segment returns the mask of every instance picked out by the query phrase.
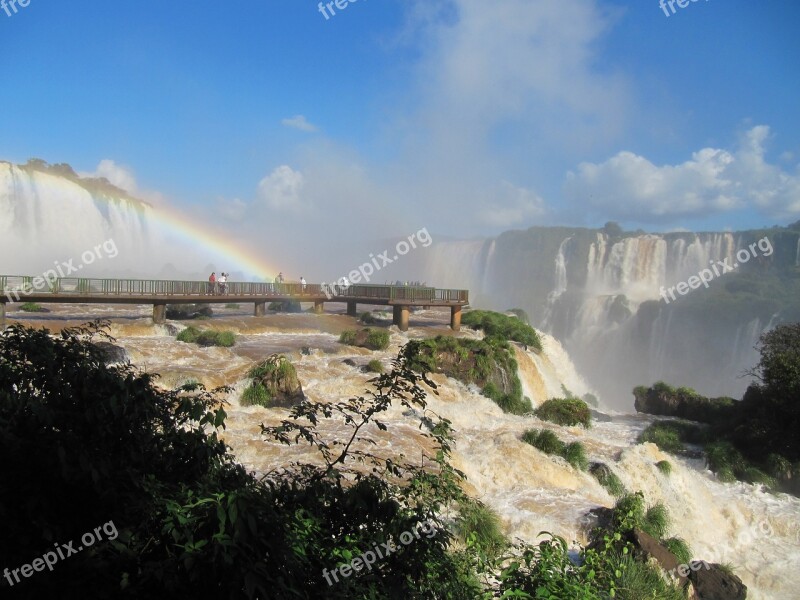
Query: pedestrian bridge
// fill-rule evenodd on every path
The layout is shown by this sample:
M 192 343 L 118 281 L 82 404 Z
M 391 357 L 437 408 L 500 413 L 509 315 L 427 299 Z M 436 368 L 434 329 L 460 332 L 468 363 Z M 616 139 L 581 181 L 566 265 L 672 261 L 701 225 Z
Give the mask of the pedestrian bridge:
M 427 286 L 363 285 L 335 286 L 324 284 L 246 282 L 227 282 L 223 290 L 220 283 L 212 284 L 205 281 L 182 281 L 160 280 L 68 278 L 49 279 L 26 276 L 0 276 L 0 326 L 5 327 L 6 304 L 17 302 L 52 303 L 153 304 L 153 322 L 164 323 L 167 304 L 208 303 L 254 303 L 254 316 L 264 316 L 268 302 L 283 302 L 288 301 L 314 303 L 314 313 L 324 312 L 324 304 L 329 302 L 346 303 L 348 315 L 357 316 L 357 304 L 393 306 L 393 323 L 405 332 L 408 328 L 410 307 L 449 307 L 451 312 L 450 326 L 454 330 L 460 330 L 461 309 L 468 304 L 468 290 L 442 289 Z

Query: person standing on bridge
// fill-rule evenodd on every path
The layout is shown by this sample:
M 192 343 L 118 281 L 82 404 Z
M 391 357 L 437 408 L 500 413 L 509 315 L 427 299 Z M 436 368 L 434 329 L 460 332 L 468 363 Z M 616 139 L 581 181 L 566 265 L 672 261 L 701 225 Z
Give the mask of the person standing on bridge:
M 227 289 L 227 274 L 223 272 L 222 272 L 220 277 L 219 279 L 220 293 L 225 296 Z
M 216 292 L 216 277 L 215 272 L 212 272 L 212 273 L 209 278 L 208 294 L 215 294 Z
M 305 293 L 306 287 L 306 281 L 302 275 L 300 278 L 302 293 Z

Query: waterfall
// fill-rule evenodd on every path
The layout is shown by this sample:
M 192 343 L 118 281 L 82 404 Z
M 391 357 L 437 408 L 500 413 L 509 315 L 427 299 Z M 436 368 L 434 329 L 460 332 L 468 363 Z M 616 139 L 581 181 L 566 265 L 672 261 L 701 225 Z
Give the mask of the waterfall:
M 112 238 L 119 252 L 112 262 L 107 261 L 88 266 L 82 274 L 112 273 L 131 268 L 156 258 L 152 251 L 161 240 L 151 225 L 153 211 L 149 206 L 129 198 L 108 196 L 90 191 L 73 180 L 50 173 L 23 168 L 7 163 L 0 164 L 0 271 L 20 273 L 40 273 L 57 263 L 73 259 L 78 265 L 82 251 L 88 251 Z

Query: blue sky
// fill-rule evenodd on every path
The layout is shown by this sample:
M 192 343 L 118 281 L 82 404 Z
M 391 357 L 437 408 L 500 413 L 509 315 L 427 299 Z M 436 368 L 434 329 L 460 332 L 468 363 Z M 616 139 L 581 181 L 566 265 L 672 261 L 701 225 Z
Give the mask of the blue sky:
M 597 226 L 614 219 L 629 228 L 714 230 L 790 223 L 800 218 L 800 35 L 800 4 L 783 0 L 699 0 L 667 17 L 656 0 L 617 1 L 593 0 L 358 0 L 326 20 L 312 0 L 167 3 L 32 0 L 9 17 L 0 9 L 0 108 L 0 159 L 22 162 L 33 156 L 71 164 L 77 171 L 102 175 L 156 204 L 168 202 L 260 247 L 330 238 L 406 234 L 422 227 L 452 237 L 491 235 L 507 229 L 553 224 Z

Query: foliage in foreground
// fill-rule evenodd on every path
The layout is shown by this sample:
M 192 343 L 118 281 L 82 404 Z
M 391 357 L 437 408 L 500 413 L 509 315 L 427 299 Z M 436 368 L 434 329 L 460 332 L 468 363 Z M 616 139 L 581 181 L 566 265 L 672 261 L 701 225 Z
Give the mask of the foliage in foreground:
M 113 519 L 119 538 L 98 543 L 69 558 L 69 565 L 36 574 L 8 592 L 31 597 L 129 598 L 302 599 L 417 599 L 562 598 L 605 599 L 621 590 L 629 569 L 619 532 L 604 532 L 592 549 L 579 549 L 581 564 L 572 563 L 565 540 L 549 535 L 538 545 L 516 547 L 514 556 L 504 552 L 496 521 L 463 493 L 464 475 L 448 463 L 453 436 L 448 421 L 428 418 L 430 432 L 421 424 L 420 435 L 427 437 L 424 467 L 400 457 L 377 456 L 371 435 L 387 427 L 380 418 L 394 403 L 427 413 L 422 383 L 435 392 L 435 383 L 409 367 L 420 350 L 420 342 L 409 342 L 395 359 L 392 370 L 376 379 L 365 395 L 336 402 L 303 402 L 280 425 L 261 428 L 266 437 L 281 443 L 310 445 L 320 459 L 316 462 L 291 464 L 258 480 L 237 464 L 217 435 L 227 417 L 216 394 L 195 383 L 166 393 L 153 385 L 154 377 L 126 364 L 107 366 L 92 340 L 104 336 L 101 325 L 63 331 L 59 337 L 14 325 L 0 335 L 0 451 L 4 457 L 0 504 L 0 539 L 15 541 L 0 546 L 0 563 L 14 567 Z M 335 568 L 384 543 L 397 548 L 370 570 L 361 569 L 329 586 L 327 578 Z M 459 507 L 464 538 L 461 550 L 442 515 Z M 410 544 L 396 542 L 424 522 L 432 524 L 434 535 L 414 538 Z M 331 420 L 339 421 L 347 434 L 330 440 L 318 426 Z
M 520 317 L 513 317 L 492 311 L 478 310 L 466 311 L 462 316 L 462 323 L 467 326 L 484 331 L 486 336 L 492 336 L 524 344 L 541 353 L 542 349 L 541 340 L 537 332 Z
M 200 330 L 192 326 L 190 326 L 179 332 L 176 338 L 179 342 L 192 343 L 206 347 L 212 346 L 231 347 L 235 344 L 235 334 L 230 331 Z
M 576 398 L 553 398 L 546 401 L 534 411 L 537 417 L 563 426 L 569 426 L 580 425 L 586 428 L 591 428 L 591 413 L 589 407 L 583 400 Z

